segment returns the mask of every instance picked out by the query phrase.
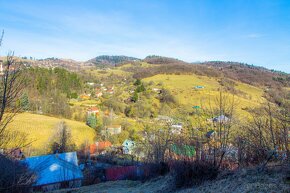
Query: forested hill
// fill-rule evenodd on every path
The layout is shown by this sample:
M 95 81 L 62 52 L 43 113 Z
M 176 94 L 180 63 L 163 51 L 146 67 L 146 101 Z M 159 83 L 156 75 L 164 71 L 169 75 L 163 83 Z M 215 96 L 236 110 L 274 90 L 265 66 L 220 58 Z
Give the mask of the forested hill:
M 117 56 L 101 55 L 102 56 L 97 56 L 97 57 L 90 60 L 87 62 L 91 62 L 93 63 L 97 66 L 99 67 L 104 66 L 115 66 L 119 64 L 121 64 L 127 62 L 131 62 L 141 60 L 139 59 L 134 57 L 124 56 L 123 55 Z
M 185 62 L 181 60 L 169 57 L 165 57 L 156 55 L 150 55 L 146 57 L 145 57 L 144 61 L 149 63 L 152 64 L 173 64 L 175 63 L 180 64 L 184 64 Z
M 267 69 L 267 68 L 251 65 L 244 63 L 235 62 L 227 61 L 229 62 L 221 61 L 212 61 L 208 62 L 198 63 L 218 70 L 224 75 L 222 76 L 224 76 L 228 78 L 238 80 L 245 83 L 255 85 L 257 85 L 270 86 L 268 87 L 281 85 L 282 86 L 290 86 L 290 74 L 283 72 L 271 70 Z
M 245 83 L 257 86 L 274 87 L 290 87 L 290 74 L 282 72 L 270 70 L 265 68 L 238 62 L 216 61 L 207 62 L 189 63 L 176 59 L 172 58 L 157 56 L 148 56 L 142 61 L 151 64 L 155 64 L 150 68 L 134 67 L 126 69 L 134 73 L 134 78 L 144 78 L 152 76 L 159 74 L 194 74 L 206 76 L 211 77 L 224 77 L 230 79 L 236 80 Z
M 102 55 L 85 62 L 78 62 L 74 60 L 51 58 L 40 60 L 29 59 L 25 57 L 19 58 L 16 59 L 21 61 L 28 66 L 34 66 L 49 68 L 61 67 L 71 71 L 78 71 L 89 68 L 104 68 L 102 67 L 117 68 L 124 64 L 133 64 L 129 67 L 121 69 L 123 70 L 132 73 L 133 77 L 141 79 L 159 74 L 193 74 L 211 77 L 222 77 L 239 81 L 256 86 L 271 87 L 290 87 L 290 74 L 282 72 L 267 69 L 263 67 L 260 67 L 243 63 L 227 61 L 213 61 L 189 63 L 178 59 L 167 57 L 152 55 L 146 57 L 142 60 L 134 57 L 124 56 L 116 56 Z M 149 68 L 145 68 L 137 63 L 147 63 L 153 65 Z

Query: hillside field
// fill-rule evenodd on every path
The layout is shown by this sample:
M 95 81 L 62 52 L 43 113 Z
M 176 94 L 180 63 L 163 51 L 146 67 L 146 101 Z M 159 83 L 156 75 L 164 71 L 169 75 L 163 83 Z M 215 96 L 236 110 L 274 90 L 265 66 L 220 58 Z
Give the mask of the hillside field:
M 54 129 L 60 121 L 65 121 L 71 129 L 73 140 L 78 147 L 87 139 L 91 144 L 95 137 L 95 133 L 93 129 L 89 127 L 84 123 L 76 121 L 64 119 L 61 119 L 53 117 L 28 113 L 22 113 L 15 116 L 11 123 L 8 125 L 8 129 L 11 129 L 23 132 L 28 134 L 29 140 L 34 142 L 30 146 L 38 152 L 45 153 L 44 149 L 47 145 L 51 136 L 53 135 Z
M 220 85 L 217 79 L 204 76 L 192 75 L 170 75 L 160 74 L 147 78 L 143 79 L 143 81 L 148 82 L 152 81 L 156 84 L 162 83 L 163 87 L 169 89 L 172 93 L 177 99 L 180 104 L 184 105 L 193 106 L 198 105 L 209 109 L 209 101 L 211 101 L 213 107 L 215 106 L 216 100 L 219 94 Z M 267 100 L 261 96 L 263 95 L 263 89 L 239 82 L 235 82 L 235 88 L 240 94 L 235 95 L 235 99 L 237 107 L 237 113 L 243 115 L 247 114 L 244 109 L 260 106 L 258 105 Z M 202 86 L 205 88 L 196 89 L 195 86 Z M 231 93 L 227 92 L 230 98 Z

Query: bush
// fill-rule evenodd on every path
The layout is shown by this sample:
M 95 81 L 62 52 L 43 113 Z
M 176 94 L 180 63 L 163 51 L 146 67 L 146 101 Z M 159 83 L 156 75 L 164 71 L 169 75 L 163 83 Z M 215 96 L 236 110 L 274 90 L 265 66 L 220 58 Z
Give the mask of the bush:
M 0 154 L 0 192 L 6 193 L 23 193 L 27 192 L 31 189 L 32 185 L 36 179 L 36 177 L 32 172 L 28 170 L 26 166 L 18 161 L 10 159 Z
M 172 166 L 172 172 L 174 177 L 175 187 L 178 188 L 185 187 L 189 187 L 195 185 L 199 185 L 206 181 L 210 180 L 214 180 L 217 177 L 218 173 L 218 169 L 211 163 L 204 161 L 203 162 L 199 161 L 190 162 L 182 161 L 176 161 Z

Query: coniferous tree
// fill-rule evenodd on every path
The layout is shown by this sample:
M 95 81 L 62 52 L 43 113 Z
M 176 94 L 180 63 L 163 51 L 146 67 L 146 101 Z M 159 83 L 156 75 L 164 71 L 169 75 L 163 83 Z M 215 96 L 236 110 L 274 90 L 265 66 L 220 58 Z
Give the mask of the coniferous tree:
M 97 125 L 97 120 L 95 115 L 93 114 L 92 114 L 88 116 L 87 119 L 87 125 L 92 128 L 96 129 Z
M 22 110 L 27 111 L 28 111 L 30 106 L 29 101 L 29 99 L 27 93 L 24 93 L 21 97 L 20 102 Z

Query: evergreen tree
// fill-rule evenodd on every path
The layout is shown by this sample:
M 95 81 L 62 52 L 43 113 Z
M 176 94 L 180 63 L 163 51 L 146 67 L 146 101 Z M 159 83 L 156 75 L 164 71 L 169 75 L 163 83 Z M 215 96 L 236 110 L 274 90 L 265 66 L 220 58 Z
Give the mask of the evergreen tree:
M 141 85 L 137 87 L 136 92 L 140 93 L 141 92 L 145 91 L 145 88 L 143 84 L 141 84 Z
M 64 121 L 59 122 L 56 127 L 53 135 L 51 139 L 50 140 L 50 151 L 53 153 L 62 153 L 72 151 L 76 150 L 75 149 L 75 145 L 72 138 L 71 130 L 68 126 Z
M 24 111 L 28 111 L 29 109 L 30 104 L 29 103 L 29 99 L 27 93 L 25 93 L 21 96 L 20 103 L 21 107 Z
M 138 94 L 135 90 L 133 97 L 132 95 L 132 100 L 133 102 L 137 102 L 138 100 Z
M 92 128 L 96 129 L 97 125 L 97 119 L 95 115 L 93 114 L 92 114 L 88 116 L 87 119 L 87 125 L 91 127 Z
M 139 79 L 137 79 L 134 84 L 136 86 L 141 85 L 141 80 Z

